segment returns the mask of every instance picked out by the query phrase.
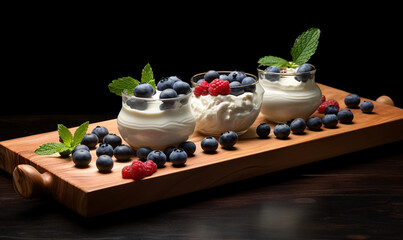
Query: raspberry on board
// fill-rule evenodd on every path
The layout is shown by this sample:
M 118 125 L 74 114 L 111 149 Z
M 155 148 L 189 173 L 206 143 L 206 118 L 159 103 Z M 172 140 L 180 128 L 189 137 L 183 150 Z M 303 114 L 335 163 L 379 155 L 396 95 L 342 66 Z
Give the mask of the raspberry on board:
M 219 79 L 216 79 L 212 81 L 209 86 L 209 94 L 213 96 L 223 95 L 227 95 L 230 93 L 231 89 L 228 81 L 223 80 Z
M 157 171 L 157 165 L 154 161 L 150 160 L 146 160 L 148 161 L 144 162 L 145 170 L 145 176 L 149 176 L 153 174 L 153 173 Z
M 324 113 L 325 109 L 330 105 L 334 105 L 337 109 L 338 111 L 340 108 L 338 102 L 334 99 L 330 99 L 320 104 L 318 108 L 318 112 L 320 113 Z
M 130 165 L 131 169 L 130 174 L 132 179 L 137 180 L 139 180 L 145 177 L 145 167 L 143 163 L 144 162 L 138 161 L 140 160 L 136 160 Z
M 127 165 L 129 166 L 124 166 L 122 169 L 122 177 L 125 179 L 130 179 L 131 177 L 131 169 L 132 171 L 131 165 Z

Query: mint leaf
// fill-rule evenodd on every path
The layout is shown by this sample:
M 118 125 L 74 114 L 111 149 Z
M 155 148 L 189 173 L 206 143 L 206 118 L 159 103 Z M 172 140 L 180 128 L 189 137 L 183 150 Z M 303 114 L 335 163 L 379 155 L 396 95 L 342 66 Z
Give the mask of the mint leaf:
M 310 58 L 315 52 L 317 48 L 319 42 L 320 30 L 317 28 L 311 28 L 300 35 L 295 41 L 293 46 L 291 50 L 291 54 L 293 63 L 297 65 L 301 65 L 307 62 Z
M 63 152 L 70 149 L 62 143 L 56 142 L 50 142 L 52 143 L 47 143 L 40 146 L 35 151 L 36 154 L 43 155 L 50 155 L 59 152 Z
M 139 83 L 139 81 L 129 76 L 127 77 L 123 77 L 112 81 L 108 86 L 110 92 L 114 93 L 119 96 L 121 96 L 123 90 L 127 90 L 129 93 L 133 93 L 134 89 Z
M 260 58 L 258 61 L 259 64 L 265 66 L 271 66 L 284 67 L 289 65 L 289 62 L 286 60 L 282 58 L 273 56 L 267 56 Z
M 71 146 L 72 147 L 73 147 L 81 143 L 82 140 L 88 129 L 89 123 L 89 121 L 87 121 L 79 126 L 76 130 L 74 134 L 73 139 Z
M 69 147 L 71 146 L 71 142 L 73 137 L 71 133 L 68 129 L 67 127 L 62 124 L 58 124 L 57 126 L 58 128 L 58 132 L 61 139 L 62 139 L 65 146 Z
M 143 68 L 142 73 L 141 80 L 142 84 L 144 82 L 150 84 L 155 90 L 156 88 L 155 80 L 154 78 L 152 69 L 149 63 Z

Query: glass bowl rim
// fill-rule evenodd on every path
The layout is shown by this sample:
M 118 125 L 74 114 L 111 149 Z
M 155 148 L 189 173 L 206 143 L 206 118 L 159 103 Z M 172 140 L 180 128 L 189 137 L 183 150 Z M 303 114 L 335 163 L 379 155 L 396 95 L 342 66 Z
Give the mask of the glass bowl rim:
M 282 73 L 268 72 L 264 69 L 261 69 L 261 67 L 266 67 L 266 68 L 270 66 L 266 66 L 260 65 L 257 69 L 258 73 L 263 73 L 272 75 L 287 76 L 296 76 L 303 75 L 308 73 L 312 74 L 316 73 L 316 68 L 310 71 L 306 72 L 296 73 L 298 72 L 292 73 Z

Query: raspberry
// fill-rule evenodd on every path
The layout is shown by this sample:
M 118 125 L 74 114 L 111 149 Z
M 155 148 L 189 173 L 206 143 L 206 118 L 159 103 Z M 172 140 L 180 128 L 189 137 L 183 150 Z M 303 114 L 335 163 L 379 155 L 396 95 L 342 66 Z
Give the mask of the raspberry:
M 125 179 L 130 179 L 131 177 L 131 165 L 127 166 L 126 166 L 122 168 L 122 177 Z
M 228 81 L 223 80 L 219 79 L 216 79 L 212 81 L 209 86 L 209 91 L 210 95 L 214 96 L 221 95 L 228 95 L 230 92 L 231 91 L 230 86 Z
M 143 163 L 144 162 L 138 161 L 140 160 L 136 160 L 130 165 L 131 169 L 131 173 L 130 171 L 131 178 L 135 180 L 139 180 L 145 177 L 145 167 Z
M 201 82 L 199 85 L 198 85 L 195 87 L 194 92 L 195 96 L 198 97 L 201 95 L 206 96 L 204 95 L 208 95 L 208 93 L 209 83 L 206 81 Z
M 155 161 L 150 160 L 146 160 L 148 161 L 144 162 L 145 170 L 145 176 L 149 176 L 153 174 L 153 173 L 157 171 L 157 164 L 153 162 Z
M 337 109 L 338 110 L 340 109 L 339 105 L 337 101 L 333 99 L 330 99 L 320 104 L 320 106 L 318 108 L 318 112 L 320 113 L 324 113 L 325 109 L 330 105 L 334 105 Z
M 321 103 L 321 104 L 325 102 L 326 101 L 326 97 L 323 95 L 322 94 Z

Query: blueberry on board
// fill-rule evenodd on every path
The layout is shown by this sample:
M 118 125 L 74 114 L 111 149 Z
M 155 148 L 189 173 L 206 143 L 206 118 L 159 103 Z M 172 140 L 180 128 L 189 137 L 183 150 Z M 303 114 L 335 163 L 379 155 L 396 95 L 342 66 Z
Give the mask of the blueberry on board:
M 147 156 L 147 160 L 151 160 L 155 163 L 156 163 L 158 168 L 162 168 L 164 167 L 167 160 L 167 158 L 163 151 L 157 150 L 152 150 Z
M 202 148 L 204 152 L 208 153 L 212 153 L 216 152 L 216 151 L 218 147 L 218 141 L 212 136 L 206 136 L 201 142 L 201 148 Z
M 72 159 L 75 164 L 76 167 L 83 168 L 88 166 L 91 161 L 91 154 L 89 151 L 83 149 L 75 151 L 73 155 L 72 154 Z
M 360 97 L 356 94 L 350 94 L 345 97 L 344 102 L 348 108 L 358 108 L 358 107 L 360 103 Z
M 265 72 L 267 72 L 265 75 L 265 79 L 269 80 L 270 81 L 277 81 L 279 80 L 281 75 L 280 74 L 280 68 L 279 68 L 276 66 L 270 66 L 265 69 Z
M 72 153 L 73 155 L 75 151 L 83 149 L 89 151 L 90 151 L 90 148 L 88 146 L 84 145 L 78 145 L 73 149 Z
M 102 155 L 98 157 L 96 161 L 96 167 L 98 168 L 99 172 L 103 173 L 107 173 L 111 172 L 112 169 L 114 165 L 114 162 L 111 156 L 107 155 Z
M 317 131 L 321 129 L 322 125 L 322 119 L 319 117 L 312 117 L 307 120 L 306 124 L 309 130 Z
M 234 81 L 230 83 L 230 87 L 231 89 L 230 94 L 236 96 L 238 96 L 244 93 L 244 88 L 243 88 L 241 83 L 237 81 Z
M 371 113 L 373 111 L 374 105 L 371 101 L 364 101 L 360 104 L 360 108 L 363 113 Z
M 153 96 L 154 92 L 155 89 L 149 84 L 147 83 L 141 83 L 137 85 L 134 90 L 134 96 L 144 98 L 151 98 Z
M 187 154 L 189 156 L 193 156 L 195 151 L 196 151 L 196 147 L 195 143 L 190 141 L 188 141 L 181 143 L 178 147 L 178 148 L 182 148 Z
M 242 82 L 242 81 L 246 76 L 243 72 L 237 71 L 232 71 L 232 72 L 228 74 L 228 81 L 230 82 L 235 81 Z
M 308 81 L 312 76 L 313 75 L 309 72 L 315 69 L 314 68 L 313 65 L 306 63 L 305 63 L 298 67 L 298 68 L 296 72 L 295 80 L 304 82 Z
M 142 110 L 146 110 L 148 106 L 147 101 L 145 100 L 135 99 L 133 98 L 129 98 L 126 102 L 127 105 L 132 109 Z
M 287 124 L 283 123 L 278 123 L 274 128 L 273 132 L 276 137 L 280 139 L 287 139 L 290 134 L 291 130 L 289 126 Z
M 219 138 L 219 142 L 222 147 L 222 148 L 229 149 L 230 149 L 237 143 L 238 139 L 238 134 L 233 131 L 228 131 L 221 134 Z
M 147 160 L 147 158 L 148 154 L 153 150 L 147 147 L 142 147 L 138 149 L 137 148 L 136 154 L 139 159 L 139 160 L 143 161 L 143 162 Z
M 175 167 L 179 167 L 184 165 L 186 163 L 187 159 L 188 156 L 187 156 L 186 152 L 182 149 L 175 148 L 171 153 L 169 157 L 170 161 L 171 161 L 173 166 Z
M 157 90 L 162 91 L 168 88 L 173 88 L 173 84 L 176 82 L 172 79 L 168 78 L 164 78 L 160 80 L 157 84 Z
M 118 161 L 123 161 L 121 162 L 129 161 L 133 155 L 134 154 L 132 149 L 127 145 L 123 144 L 116 146 L 113 151 L 113 154 Z
M 222 74 L 220 76 L 219 74 L 219 79 L 229 81 L 229 79 L 228 75 Z
M 164 153 L 167 157 L 167 161 L 170 161 L 169 157 L 172 152 L 175 148 L 174 146 L 168 146 L 170 147 L 166 147 L 164 150 Z
M 85 134 L 81 142 L 81 145 L 86 145 L 88 148 L 93 149 L 95 148 L 98 142 L 98 136 L 96 134 L 90 133 L 89 134 Z
M 271 130 L 270 126 L 266 123 L 262 123 L 256 128 L 256 132 L 260 139 L 261 138 L 268 138 L 268 134 L 269 135 Z
M 323 125 L 327 128 L 335 128 L 337 126 L 338 122 L 338 118 L 336 114 L 328 114 L 324 116 L 322 120 L 323 121 Z
M 352 123 L 352 121 L 354 117 L 353 113 L 349 109 L 345 109 L 340 111 L 337 113 L 338 120 L 339 118 L 340 123 L 349 124 L 347 123 Z
M 327 114 L 337 114 L 338 112 L 338 108 L 334 105 L 330 105 L 326 107 L 324 111 L 325 116 Z
M 204 76 L 204 79 L 209 83 L 218 78 L 220 78 L 219 72 L 218 74 L 217 72 L 213 70 L 209 70 Z
M 252 77 L 248 77 L 248 76 L 244 78 L 241 83 L 243 85 L 251 85 L 249 86 L 245 86 L 244 88 L 245 92 L 254 92 L 256 88 L 257 87 L 253 84 L 257 81 Z
M 177 92 L 178 96 L 180 94 L 189 94 L 187 93 L 191 92 L 191 88 L 189 84 L 186 82 L 182 81 L 178 81 L 173 84 L 173 89 Z
M 297 118 L 293 120 L 290 125 L 290 128 L 294 135 L 295 134 L 303 134 L 306 127 L 306 123 L 304 119 L 300 118 Z
M 107 155 L 112 157 L 113 155 L 114 150 L 112 146 L 110 144 L 106 143 L 101 143 L 96 150 L 96 154 L 98 157 L 102 155 Z
M 96 134 L 98 138 L 99 142 L 102 142 L 105 135 L 109 134 L 109 132 L 107 128 L 103 126 L 96 126 L 92 131 L 91 133 Z
M 117 146 L 122 144 L 122 140 L 121 137 L 120 137 L 115 134 L 109 133 L 111 134 L 108 134 L 104 137 L 103 142 L 104 143 L 110 144 L 114 149 Z

